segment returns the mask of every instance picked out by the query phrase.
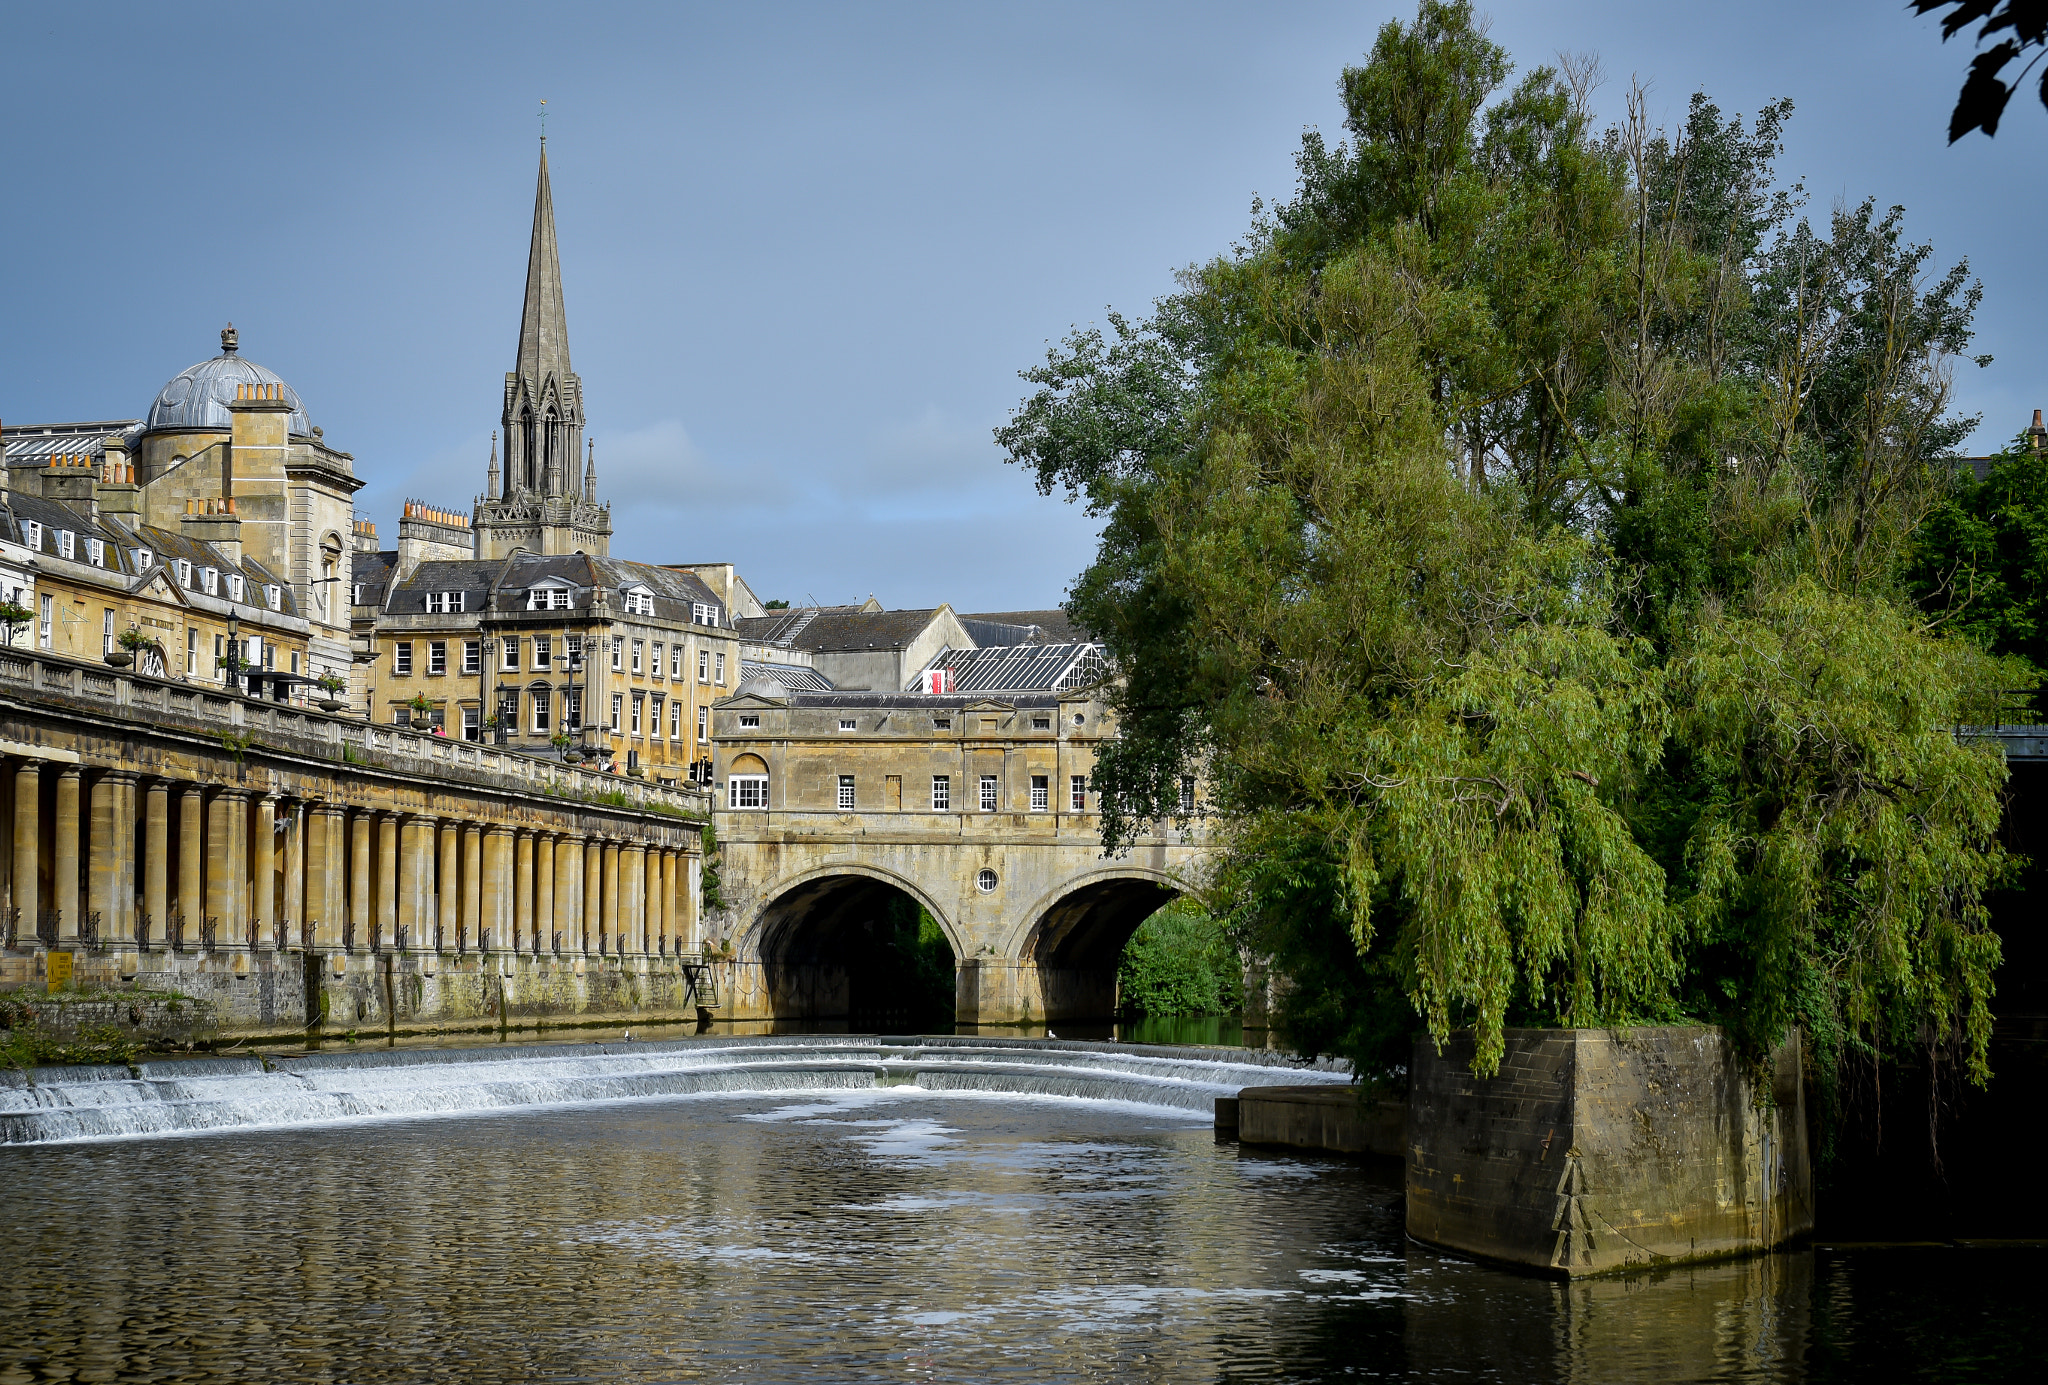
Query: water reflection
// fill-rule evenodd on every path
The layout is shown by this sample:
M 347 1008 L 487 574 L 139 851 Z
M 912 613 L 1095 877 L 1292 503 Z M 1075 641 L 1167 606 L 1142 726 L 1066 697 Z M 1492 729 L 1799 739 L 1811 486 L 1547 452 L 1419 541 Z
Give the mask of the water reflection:
M 1806 1253 L 1637 1279 L 1557 1284 L 1427 1253 L 1402 1239 L 1398 1170 L 1244 1152 L 1174 1112 L 1100 1103 L 891 1090 L 626 1102 L 465 1119 L 0 1151 L 9 1308 L 0 1315 L 0 1380 L 914 1380 L 1316 1381 L 1367 1378 L 1608 1381 L 2005 1378 L 2048 1346 L 2024 1298 L 2037 1258 L 2024 1252 Z

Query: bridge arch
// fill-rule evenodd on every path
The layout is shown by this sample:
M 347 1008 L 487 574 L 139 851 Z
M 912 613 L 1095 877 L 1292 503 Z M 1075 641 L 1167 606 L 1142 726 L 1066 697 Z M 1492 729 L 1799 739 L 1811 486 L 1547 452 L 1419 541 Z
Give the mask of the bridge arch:
M 761 891 L 760 901 L 741 936 L 742 953 L 759 959 L 770 1014 L 797 1020 L 850 1020 L 864 1015 L 880 1019 L 892 1018 L 902 1006 L 893 1001 L 906 981 L 893 941 L 900 922 L 892 912 L 904 901 L 922 908 L 936 923 L 955 962 L 964 953 L 958 927 L 927 889 L 911 878 L 885 867 L 845 860 L 830 862 L 787 876 Z
M 1108 866 L 1060 881 L 1031 905 L 1014 930 L 1007 952 L 1021 962 L 1036 968 L 1045 1016 L 1049 1021 L 1110 1018 L 1116 1011 L 1116 975 L 1125 945 L 1143 920 L 1188 889 L 1184 880 L 1164 870 L 1129 863 Z

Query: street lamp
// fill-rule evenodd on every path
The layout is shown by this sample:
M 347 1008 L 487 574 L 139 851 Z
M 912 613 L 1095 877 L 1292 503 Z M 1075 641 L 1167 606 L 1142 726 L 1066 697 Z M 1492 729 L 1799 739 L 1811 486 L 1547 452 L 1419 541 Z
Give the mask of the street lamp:
M 235 691 L 239 694 L 242 690 L 239 673 L 241 661 L 239 656 L 238 617 L 231 609 L 227 624 L 225 665 L 229 681 Z

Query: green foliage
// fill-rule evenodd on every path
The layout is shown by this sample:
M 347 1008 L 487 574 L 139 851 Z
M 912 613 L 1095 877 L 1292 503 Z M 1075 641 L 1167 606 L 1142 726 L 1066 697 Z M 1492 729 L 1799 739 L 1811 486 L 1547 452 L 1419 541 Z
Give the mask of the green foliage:
M 1907 587 L 1923 607 L 1947 618 L 1951 626 L 1991 652 L 2021 656 L 2033 669 L 2048 669 L 2048 458 L 2033 449 L 2031 438 L 2023 435 L 1993 462 L 1981 483 L 1968 472 L 1958 472 L 1952 489 L 1919 530 L 1907 576 Z
M 722 857 L 713 823 L 707 820 L 701 830 L 701 851 L 700 884 L 702 908 L 709 913 L 722 912 L 728 905 L 722 893 L 721 877 Z
M 1120 1007 L 1126 1015 L 1162 1017 L 1235 1013 L 1242 1008 L 1242 962 L 1224 924 L 1184 899 L 1164 907 L 1142 922 L 1126 945 L 1118 968 Z
M 1948 489 L 1947 453 L 1975 422 L 1949 413 L 1950 368 L 1967 346 L 1978 287 L 1903 237 L 1903 212 L 1845 205 L 1817 230 L 1771 171 L 1789 102 L 1744 123 L 1697 96 L 1676 135 L 1651 128 L 1639 88 L 1620 128 L 1591 127 L 1585 70 L 1538 68 L 1504 91 L 1512 66 L 1463 5 L 1425 0 L 1412 24 L 1383 27 L 1368 63 L 1342 77 L 1349 144 L 1304 139 L 1297 197 L 1265 213 L 1231 255 L 1190 269 L 1149 318 L 1075 332 L 1024 377 L 1035 389 L 996 436 L 1014 461 L 1105 517 L 1100 550 L 1068 607 L 1116 656 L 1118 731 L 1093 773 L 1111 853 L 1174 812 L 1182 773 L 1208 777 L 1222 859 L 1204 897 L 1287 980 L 1281 1018 L 1300 1041 L 1380 1069 L 1400 1061 L 1412 1031 L 1475 1027 L 1479 1070 L 1496 1065 L 1505 1024 L 1718 1019 L 1755 1061 L 1795 1022 L 1869 1044 L 1957 1043 L 1982 1081 L 1990 971 L 1999 955 L 1980 901 L 2009 865 L 1995 838 L 2003 763 L 1951 734 L 2026 673 L 1923 624 L 1903 598 L 1913 534 Z
M 912 898 L 899 892 L 890 898 L 870 952 L 855 965 L 853 1006 L 861 1015 L 879 1018 L 892 1026 L 901 1024 L 916 1032 L 951 1032 L 955 1002 L 955 957 L 939 923 Z
M 778 599 L 764 602 L 763 606 L 764 610 L 789 610 L 790 603 L 786 600 Z

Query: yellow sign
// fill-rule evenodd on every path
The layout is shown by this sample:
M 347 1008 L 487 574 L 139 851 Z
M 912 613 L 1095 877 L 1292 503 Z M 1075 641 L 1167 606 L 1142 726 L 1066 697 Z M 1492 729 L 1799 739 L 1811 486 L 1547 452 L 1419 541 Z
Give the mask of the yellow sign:
M 73 975 L 73 954 L 69 952 L 51 952 L 46 957 L 48 991 L 53 993 L 71 982 Z

